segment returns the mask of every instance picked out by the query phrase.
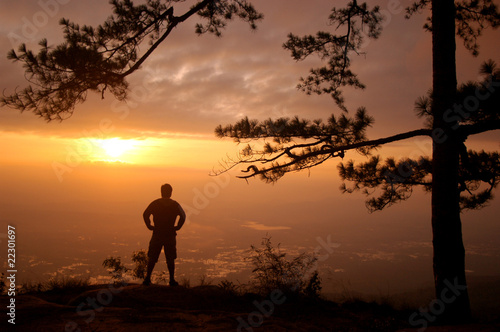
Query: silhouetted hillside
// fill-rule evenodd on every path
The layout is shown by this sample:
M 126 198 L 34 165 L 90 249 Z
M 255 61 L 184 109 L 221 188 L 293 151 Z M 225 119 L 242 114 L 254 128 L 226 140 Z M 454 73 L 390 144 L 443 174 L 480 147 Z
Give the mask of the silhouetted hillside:
M 190 288 L 153 285 L 147 287 L 135 284 L 125 286 L 93 285 L 84 289 L 78 288 L 34 293 L 16 296 L 16 331 L 97 331 L 153 331 L 157 330 L 178 331 L 394 331 L 399 330 L 410 331 L 408 320 L 410 311 L 398 311 L 390 307 L 361 301 L 346 303 L 340 305 L 330 301 L 300 297 L 288 298 L 283 294 L 277 293 L 266 298 L 250 293 L 239 295 L 216 286 L 199 286 Z M 476 325 L 455 329 L 459 331 L 496 331 L 500 326 Z M 429 328 L 428 331 L 446 331 L 441 328 Z M 3 305 L 3 316 L 6 317 L 6 307 Z M 7 303 L 8 298 L 3 296 L 3 303 Z M 5 317 L 1 325 L 7 325 Z
M 16 297 L 16 330 L 29 331 L 71 331 L 80 329 L 84 331 L 151 331 L 159 329 L 177 331 L 237 331 L 249 331 L 253 330 L 268 331 L 331 331 L 333 326 L 337 331 L 391 331 L 405 326 L 405 315 L 390 308 L 372 304 L 359 303 L 341 306 L 333 302 L 316 299 L 296 298 L 292 299 L 276 293 L 274 297 L 264 298 L 255 294 L 238 295 L 215 286 L 201 286 L 190 288 L 155 285 L 147 287 L 140 285 L 130 285 L 115 288 L 106 285 L 90 286 L 84 291 L 78 290 L 56 291 L 20 295 Z

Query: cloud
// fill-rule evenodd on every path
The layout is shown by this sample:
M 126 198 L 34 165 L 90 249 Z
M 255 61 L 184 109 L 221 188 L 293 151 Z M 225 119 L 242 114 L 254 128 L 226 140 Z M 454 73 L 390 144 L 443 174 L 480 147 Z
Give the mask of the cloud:
M 201 134 L 212 137 L 216 125 L 233 123 L 244 116 L 260 119 L 298 116 L 311 119 L 324 118 L 339 111 L 329 96 L 308 96 L 295 89 L 300 77 L 308 74 L 310 68 L 319 66 L 321 62 L 316 56 L 296 63 L 282 46 L 290 32 L 298 35 L 312 34 L 320 30 L 333 32 L 334 27 L 328 25 L 328 14 L 333 6 L 330 2 L 289 0 L 277 1 L 254 0 L 255 7 L 265 14 L 256 31 L 251 31 L 247 24 L 237 20 L 230 22 L 221 39 L 210 35 L 196 36 L 193 28 L 198 17 L 181 25 L 160 45 L 137 72 L 127 78 L 130 84 L 129 99 L 126 103 L 118 103 L 110 93 L 102 101 L 99 94 L 89 93 L 86 103 L 77 105 L 74 115 L 69 120 L 47 124 L 33 114 L 4 108 L 0 109 L 0 131 L 30 131 L 62 137 L 86 137 L 100 135 L 101 120 L 109 120 L 113 129 L 108 137 L 132 137 L 137 130 L 155 137 L 167 133 Z M 410 20 L 404 20 L 402 12 L 392 17 L 379 40 L 371 41 L 363 55 L 353 59 L 353 68 L 367 87 L 365 91 L 346 89 L 345 94 L 348 105 L 354 108 L 364 105 L 377 121 L 370 134 L 376 136 L 393 133 L 395 118 L 401 130 L 421 125 L 421 121 L 415 118 L 413 112 L 414 100 L 428 91 L 431 75 L 429 34 L 420 29 L 426 15 L 417 15 Z M 72 1 L 59 7 L 57 12 L 46 25 L 38 27 L 34 41 L 28 46 L 37 50 L 36 41 L 48 36 L 50 46 L 62 41 L 62 31 L 57 22 L 62 16 L 81 24 L 99 25 L 111 12 L 109 3 L 98 0 L 84 2 Z M 22 1 L 10 4 L 4 16 L 9 20 L 0 22 L 0 49 L 6 51 L 14 47 L 7 33 L 20 30 L 25 22 L 44 9 L 36 2 L 30 5 Z M 0 56 L 0 68 L 3 77 L 0 89 L 8 94 L 27 85 L 20 65 L 7 60 L 5 56 Z M 480 59 L 474 59 L 459 49 L 459 64 L 467 60 L 466 66 L 460 66 L 459 71 L 464 79 L 476 79 L 478 66 L 484 59 L 497 56 L 486 48 Z M 387 2 L 377 1 L 383 10 L 387 8 Z M 487 45 L 486 37 L 479 42 Z M 496 34 L 487 38 L 495 41 Z
M 253 221 L 248 221 L 244 224 L 240 226 L 243 227 L 245 227 L 260 231 L 283 230 L 291 229 L 291 227 L 285 226 L 269 226 Z
M 255 5 L 267 17 L 260 23 L 257 31 L 251 31 L 247 24 L 237 21 L 231 22 L 220 39 L 208 34 L 197 38 L 194 32 L 194 21 L 188 21 L 174 31 L 143 65 L 141 70 L 127 78 L 130 84 L 129 99 L 126 103 L 117 103 L 112 95 L 106 93 L 103 101 L 98 94 L 90 93 L 86 103 L 77 106 L 73 116 L 62 123 L 45 125 L 43 121 L 32 114 L 24 114 L 4 108 L 0 114 L 0 130 L 35 130 L 59 136 L 84 136 L 87 132 L 98 129 L 101 119 L 111 119 L 114 130 L 113 137 L 132 130 L 170 132 L 203 133 L 213 136 L 213 130 L 217 125 L 234 122 L 246 115 L 253 118 L 260 118 L 301 115 L 308 117 L 328 115 L 332 109 L 332 100 L 328 97 L 309 97 L 297 91 L 295 87 L 300 76 L 307 73 L 312 62 L 295 62 L 281 46 L 290 31 L 298 33 L 324 27 L 326 17 L 321 20 L 312 20 L 316 16 L 331 8 L 329 3 L 317 2 L 313 6 L 294 0 L 283 3 L 256 0 Z M 19 88 L 26 86 L 21 66 L 1 57 L 0 64 L 4 79 L 0 87 L 8 94 Z M 99 24 L 93 11 L 81 10 L 75 1 L 59 8 L 58 17 L 63 16 L 82 24 Z M 37 31 L 36 40 L 48 36 L 50 44 L 55 45 L 63 36 L 55 18 Z M 14 4 L 8 8 L 17 20 L 3 29 L 12 29 L 17 26 L 22 27 L 23 17 L 30 17 L 41 9 L 35 4 L 31 9 Z M 0 40 L 0 48 L 7 50 L 13 47 L 4 35 Z M 110 6 L 106 4 L 101 12 L 110 12 Z M 37 49 L 36 44 L 31 44 L 31 48 Z

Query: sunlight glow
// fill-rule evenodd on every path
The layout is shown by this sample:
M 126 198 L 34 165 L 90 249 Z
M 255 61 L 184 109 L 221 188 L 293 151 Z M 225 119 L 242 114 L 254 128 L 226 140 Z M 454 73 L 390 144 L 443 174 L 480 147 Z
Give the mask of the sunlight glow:
M 62 154 L 59 159 L 69 158 L 76 163 L 84 162 L 113 164 L 117 166 L 127 164 L 167 167 L 185 167 L 211 169 L 219 163 L 221 159 L 227 152 L 235 149 L 232 142 L 224 142 L 194 135 L 183 135 L 171 134 L 167 137 L 150 137 L 146 135 L 142 135 L 137 138 L 110 137 L 106 138 L 81 138 L 74 140 L 73 146 L 61 151 L 67 155 Z
M 102 139 L 84 139 L 80 140 L 80 151 L 87 151 L 88 160 L 95 162 L 109 162 L 132 163 L 137 163 L 137 154 L 141 149 L 144 144 L 144 141 L 132 139 L 124 139 L 117 137 Z
M 101 145 L 105 152 L 108 156 L 113 158 L 117 158 L 123 155 L 125 152 L 130 150 L 134 148 L 134 141 L 132 140 L 124 140 L 117 138 L 114 138 L 110 139 L 102 140 Z

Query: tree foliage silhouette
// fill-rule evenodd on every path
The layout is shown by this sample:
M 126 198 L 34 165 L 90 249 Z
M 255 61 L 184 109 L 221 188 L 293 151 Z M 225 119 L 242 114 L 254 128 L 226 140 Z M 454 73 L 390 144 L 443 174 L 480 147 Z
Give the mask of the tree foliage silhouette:
M 352 160 L 339 164 L 338 169 L 344 183 L 340 188 L 344 192 L 362 191 L 371 198 L 365 202 L 370 211 L 376 211 L 409 198 L 415 186 L 420 186 L 432 193 L 433 262 L 436 297 L 441 298 L 451 284 L 465 286 L 465 252 L 462 240 L 460 210 L 484 207 L 492 197 L 492 192 L 500 180 L 500 165 L 498 152 L 468 151 L 465 142 L 470 136 L 491 130 L 500 129 L 500 72 L 493 61 L 486 62 L 480 70 L 484 77 L 484 82 L 469 82 L 457 87 L 455 53 L 455 38 L 461 38 L 466 48 L 476 57 L 479 51 L 477 40 L 487 26 L 495 28 L 500 24 L 500 13 L 491 0 L 420 0 L 405 8 L 407 18 L 430 7 L 431 14 L 423 28 L 432 33 L 433 85 L 431 94 L 417 100 L 415 108 L 418 115 L 426 119 L 426 127 L 373 140 L 366 139 L 366 130 L 374 122 L 363 107 L 358 109 L 354 116 L 348 115 L 342 94 L 343 87 L 364 88 L 356 74 L 350 70 L 351 58 L 360 54 L 363 38 L 377 39 L 382 29 L 382 18 L 378 7 L 369 8 L 366 3 L 351 1 L 342 9 L 333 8 L 329 20 L 339 33 L 319 32 L 314 36 L 298 37 L 290 34 L 284 46 L 297 61 L 313 54 L 319 55 L 328 65 L 312 70 L 307 78 L 302 78 L 298 87 L 307 93 L 330 94 L 344 113 L 337 117 L 332 115 L 328 121 L 284 118 L 259 121 L 246 118 L 232 125 L 218 126 L 215 130 L 216 136 L 233 138 L 238 143 L 255 140 L 264 141 L 259 148 L 247 143 L 236 159 L 228 160 L 221 172 L 227 171 L 237 165 L 245 165 L 241 178 L 259 177 L 266 182 L 275 182 L 287 173 L 311 168 L 335 157 L 344 158 L 346 151 L 354 150 L 369 155 L 381 145 L 418 136 L 430 137 L 433 141 L 433 158 L 406 159 L 396 160 L 392 157 L 384 161 L 373 155 L 367 162 L 356 165 Z M 470 304 L 467 290 L 462 290 L 455 300 L 447 305 L 439 320 L 446 322 L 466 321 L 470 319 Z M 372 197 L 374 192 L 380 192 L 378 197 Z
M 85 101 L 89 90 L 99 93 L 104 97 L 105 90 L 111 92 L 118 100 L 124 100 L 127 95 L 127 76 L 135 72 L 179 24 L 196 15 L 202 18 L 204 23 L 196 23 L 196 34 L 212 33 L 219 37 L 230 20 L 237 17 L 249 23 L 251 28 L 256 28 L 256 24 L 263 16 L 246 0 L 208 0 L 196 1 L 190 9 L 178 15 L 174 7 L 176 3 L 184 2 L 184 0 L 147 0 L 145 4 L 136 5 L 130 0 L 111 0 L 113 14 L 102 24 L 96 27 L 85 25 L 81 26 L 67 19 L 61 19 L 65 42 L 52 48 L 46 39 L 39 41 L 40 49 L 37 54 L 27 48 L 25 44 L 20 45 L 17 51 L 11 50 L 8 55 L 8 59 L 23 63 L 30 86 L 0 98 L 0 103 L 24 111 L 31 111 L 48 121 L 61 120 L 71 115 L 76 105 Z M 140 46 L 149 42 L 147 50 L 141 53 Z
M 339 164 L 338 168 L 341 178 L 354 183 L 351 187 L 347 187 L 344 181 L 340 190 L 350 193 L 362 190 L 366 195 L 373 196 L 374 188 L 379 188 L 382 193 L 376 198 L 370 198 L 366 203 L 370 211 L 380 210 L 395 203 L 408 199 L 412 195 L 413 187 L 420 186 L 426 191 L 432 191 L 432 160 L 424 156 L 417 159 L 403 159 L 396 161 L 392 157 L 382 162 L 379 157 L 374 156 L 367 162 L 356 165 L 351 161 Z M 492 129 L 498 126 L 499 115 L 500 95 L 499 91 L 489 92 L 493 84 L 500 82 L 500 73 L 494 62 L 490 61 L 483 64 L 480 72 L 486 77 L 483 82 L 468 82 L 460 86 L 457 92 L 455 112 L 449 112 L 448 117 L 459 120 L 453 127 L 465 140 L 467 136 Z M 499 154 L 495 152 L 488 153 L 484 151 L 478 152 L 467 150 L 465 144 L 461 144 L 460 149 L 459 177 L 458 188 L 460 192 L 460 210 L 477 209 L 484 207 L 493 197 L 492 192 L 497 186 L 500 180 L 500 167 Z M 426 125 L 432 130 L 432 92 L 428 96 L 417 99 L 415 110 L 418 116 L 426 118 Z M 472 100 L 470 96 L 488 96 L 482 100 L 474 98 L 473 111 L 466 111 L 463 105 L 467 105 L 467 100 Z
M 102 264 L 103 267 L 107 268 L 108 271 L 115 283 L 122 282 L 124 281 L 125 274 L 130 270 L 129 268 L 125 267 L 123 263 L 121 261 L 121 257 L 114 257 L 112 256 L 105 259 Z
M 316 264 L 317 258 L 312 254 L 306 253 L 302 253 L 291 259 L 287 258 L 287 254 L 281 250 L 280 245 L 274 246 L 271 241 L 271 237 L 264 237 L 261 242 L 261 247 L 251 245 L 251 250 L 252 254 L 249 258 L 253 266 L 252 277 L 257 292 L 264 296 L 269 296 L 273 291 L 278 290 L 286 294 L 287 298 L 301 294 L 311 297 L 317 297 L 321 288 L 321 282 L 316 269 Z

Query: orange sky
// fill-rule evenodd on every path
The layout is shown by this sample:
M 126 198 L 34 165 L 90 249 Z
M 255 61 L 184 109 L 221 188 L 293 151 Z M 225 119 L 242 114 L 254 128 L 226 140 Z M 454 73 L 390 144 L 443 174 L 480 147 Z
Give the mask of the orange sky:
M 191 224 L 186 227 L 185 236 L 209 247 L 214 245 L 200 234 L 208 234 L 214 239 L 238 238 L 246 241 L 245 246 L 255 243 L 269 230 L 284 242 L 289 241 L 299 245 L 325 234 L 337 235 L 340 243 L 365 243 L 375 249 L 380 241 L 395 242 L 417 235 L 418 241 L 430 241 L 429 197 L 418 193 L 411 201 L 377 214 L 367 214 L 362 194 L 340 195 L 335 159 L 307 173 L 289 175 L 275 185 L 266 185 L 256 180 L 248 184 L 235 178 L 236 172 L 231 172 L 227 185 L 224 178 L 216 179 L 207 175 L 226 155 L 234 156 L 238 148 L 231 140 L 217 140 L 212 132 L 218 124 L 233 123 L 244 116 L 261 119 L 297 115 L 310 119 L 326 118 L 332 113 L 340 113 L 329 96 L 307 96 L 295 89 L 300 75 L 306 75 L 310 67 L 319 63 L 318 58 L 296 63 L 281 46 L 288 33 L 305 34 L 327 29 L 327 14 L 333 5 L 330 1 L 260 0 L 254 4 L 266 17 L 255 32 L 246 25 L 235 21 L 229 25 L 222 38 L 194 35 L 194 20 L 181 25 L 130 80 L 129 101 L 119 103 L 108 93 L 103 101 L 99 95 L 90 94 L 86 103 L 77 106 L 73 116 L 62 122 L 46 123 L 35 115 L 5 108 L 0 109 L 1 217 L 2 224 L 12 223 L 43 234 L 72 228 L 71 214 L 78 212 L 78 224 L 93 226 L 82 231 L 87 237 L 96 229 L 123 228 L 130 234 L 140 234 L 138 242 L 144 245 L 148 236 L 140 216 L 147 203 L 159 195 L 159 186 L 166 181 L 174 184 L 174 198 L 191 209 Z M 389 17 L 381 38 L 366 45 L 365 54 L 355 59 L 354 66 L 367 90 L 346 90 L 347 105 L 353 108 L 365 106 L 376 121 L 368 136 L 376 138 L 422 127 L 422 122 L 413 115 L 413 104 L 417 97 L 427 94 L 431 81 L 430 35 L 422 30 L 423 14 L 407 21 L 399 6 L 389 8 L 386 1 L 377 1 Z M 4 55 L 21 40 L 33 48 L 43 36 L 53 45 L 61 41 L 62 32 L 58 24 L 59 18 L 66 17 L 83 24 L 99 24 L 108 16 L 110 5 L 103 0 L 70 1 L 47 10 L 36 1 L 0 2 L 0 47 Z M 497 217 L 500 210 L 497 198 L 485 211 L 464 214 L 464 238 L 471 243 L 490 241 L 500 234 Z M 477 79 L 480 63 L 489 58 L 499 61 L 499 31 L 486 33 L 481 40 L 480 57 L 474 58 L 459 45 L 457 62 L 459 81 Z M 26 85 L 21 67 L 0 56 L 1 89 L 7 94 Z M 414 139 L 388 146 L 379 153 L 404 157 L 431 153 L 426 139 Z M 105 152 L 102 139 L 129 139 L 130 146 L 121 156 L 112 156 Z M 469 147 L 499 149 L 500 135 L 498 131 L 472 139 Z M 86 212 L 93 215 L 89 220 L 82 217 Z M 387 229 L 395 230 L 390 239 Z M 395 1 L 404 6 L 410 1 Z M 360 158 L 350 153 L 346 158 Z M 45 225 L 35 222 L 39 217 Z

